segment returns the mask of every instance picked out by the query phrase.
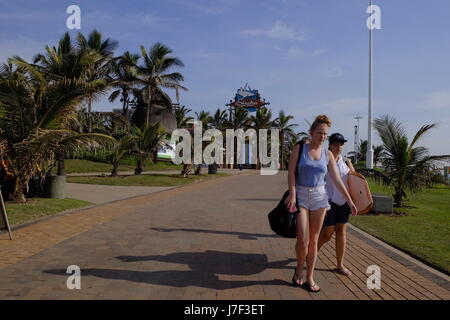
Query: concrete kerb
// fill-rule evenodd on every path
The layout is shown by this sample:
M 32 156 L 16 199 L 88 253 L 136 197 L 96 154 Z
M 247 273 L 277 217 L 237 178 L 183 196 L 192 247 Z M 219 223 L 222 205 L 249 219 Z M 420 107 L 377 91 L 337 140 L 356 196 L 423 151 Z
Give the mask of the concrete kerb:
M 55 218 L 93 208 L 95 208 L 114 203 L 119 202 L 150 195 L 151 194 L 157 194 L 161 192 L 164 192 L 179 188 L 181 188 L 203 183 L 208 182 L 213 180 L 217 180 L 235 177 L 244 175 L 255 174 L 254 170 L 248 170 L 242 173 L 230 174 L 226 176 L 221 176 L 211 180 L 196 181 L 188 184 L 170 187 L 169 189 L 161 190 L 142 194 L 108 202 L 86 206 L 80 208 L 76 208 L 63 211 L 56 214 L 36 219 L 26 222 L 17 225 L 11 226 L 11 231 L 13 231 L 32 225 Z M 0 230 L 0 234 L 8 233 L 8 230 Z

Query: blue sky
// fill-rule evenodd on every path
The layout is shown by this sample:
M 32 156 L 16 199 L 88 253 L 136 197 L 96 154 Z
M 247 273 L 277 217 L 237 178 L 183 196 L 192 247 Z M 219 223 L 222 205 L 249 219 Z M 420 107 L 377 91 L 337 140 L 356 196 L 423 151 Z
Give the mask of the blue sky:
M 255 88 L 269 101 L 274 117 L 282 110 L 294 116 L 298 131 L 306 131 L 308 127 L 304 119 L 311 121 L 317 114 L 324 113 L 331 117 L 333 124 L 330 133 L 339 131 L 349 139 L 344 152 L 353 150 L 353 128 L 356 114 L 363 116 L 360 127 L 360 137 L 367 139 L 368 51 L 368 31 L 366 25 L 368 0 L 158 0 L 115 2 L 101 0 L 89 1 L 42 0 L 38 1 L 0 1 L 0 61 L 4 62 L 8 56 L 16 54 L 29 59 L 47 44 L 54 45 L 66 30 L 66 7 L 74 3 L 81 7 L 81 32 L 85 34 L 96 28 L 105 36 L 119 41 L 118 55 L 127 50 L 138 52 L 141 44 L 148 48 L 157 41 L 165 43 L 186 66 L 179 70 L 185 77 L 185 85 L 190 90 L 181 94 L 181 103 L 195 111 L 206 110 L 212 113 L 233 98 L 235 91 L 246 83 Z M 381 30 L 374 30 L 374 118 L 387 113 L 402 121 L 410 137 L 424 124 L 438 122 L 438 128 L 431 131 L 421 142 L 433 154 L 450 154 L 450 0 L 373 0 L 381 9 Z M 95 105 L 94 110 L 105 111 L 119 107 L 120 103 L 110 104 L 104 98 Z M 374 130 L 374 143 L 379 145 L 380 141 Z M 70 31 L 74 35 L 79 31 Z

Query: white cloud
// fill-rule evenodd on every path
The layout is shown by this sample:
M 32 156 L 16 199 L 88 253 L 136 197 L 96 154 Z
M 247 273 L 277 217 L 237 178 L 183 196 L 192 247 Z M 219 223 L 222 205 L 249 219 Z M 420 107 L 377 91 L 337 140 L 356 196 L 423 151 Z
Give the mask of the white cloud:
M 255 36 L 261 36 L 273 39 L 282 40 L 294 40 L 299 41 L 306 40 L 306 36 L 304 32 L 296 30 L 294 27 L 290 26 L 285 23 L 281 21 L 276 21 L 270 28 L 266 28 L 248 29 L 241 32 L 246 35 Z

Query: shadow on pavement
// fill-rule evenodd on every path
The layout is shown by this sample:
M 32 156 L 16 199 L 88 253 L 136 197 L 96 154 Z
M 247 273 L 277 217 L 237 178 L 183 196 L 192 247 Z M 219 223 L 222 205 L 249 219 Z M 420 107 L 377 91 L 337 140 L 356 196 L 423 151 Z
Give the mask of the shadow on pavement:
M 254 254 L 213 251 L 209 251 L 202 252 L 184 252 L 165 255 L 137 256 L 120 256 L 116 258 L 124 262 L 155 261 L 181 264 L 189 266 L 190 271 L 169 270 L 159 271 L 144 271 L 112 269 L 101 269 L 95 268 L 81 269 L 81 276 L 93 276 L 106 279 L 123 280 L 152 284 L 176 287 L 183 287 L 194 286 L 219 290 L 237 288 L 255 285 L 290 285 L 290 282 L 278 279 L 268 280 L 223 280 L 219 279 L 219 274 L 225 275 L 246 276 L 257 274 L 269 268 L 279 269 L 284 268 L 292 269 L 287 265 L 296 259 L 290 259 L 273 262 L 268 262 L 266 254 Z M 43 271 L 43 272 L 67 277 L 66 269 L 52 269 Z
M 238 235 L 239 239 L 250 240 L 257 240 L 257 238 L 265 237 L 266 238 L 273 238 L 280 237 L 274 234 L 262 234 L 254 233 L 232 232 L 212 230 L 200 229 L 178 228 L 150 228 L 150 229 L 161 232 L 175 232 L 179 231 L 184 232 L 190 232 L 212 234 Z

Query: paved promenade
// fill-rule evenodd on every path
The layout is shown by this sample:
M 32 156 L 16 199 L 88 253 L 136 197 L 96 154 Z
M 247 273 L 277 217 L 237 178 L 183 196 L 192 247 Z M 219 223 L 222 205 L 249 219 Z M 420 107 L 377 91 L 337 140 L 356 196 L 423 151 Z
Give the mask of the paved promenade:
M 96 206 L 50 219 L 18 229 L 13 232 L 14 240 L 10 241 L 5 233 L 0 234 L 0 299 L 360 299 L 364 300 L 399 299 L 450 299 L 448 278 L 395 251 L 352 228 L 348 232 L 347 266 L 354 274 L 348 278 L 332 272 L 335 260 L 334 241 L 325 245 L 319 254 L 315 278 L 322 289 L 320 293 L 310 293 L 303 289 L 293 287 L 290 282 L 295 265 L 294 240 L 277 237 L 270 231 L 266 215 L 276 204 L 286 188 L 286 171 L 273 176 L 261 176 L 258 171 L 251 171 Z M 65 284 L 69 275 L 65 272 L 70 264 L 81 267 L 81 290 L 69 290 Z M 368 275 L 366 271 L 369 265 L 378 265 L 381 269 L 381 290 L 369 290 L 366 283 Z M 98 193 L 103 191 L 98 185 Z
M 171 189 L 175 187 L 139 186 L 114 186 L 102 185 L 102 186 L 90 184 L 68 183 L 66 185 L 66 197 L 76 199 L 88 201 L 95 204 L 101 204 L 124 199 Z M 109 176 L 109 174 L 105 172 L 99 172 L 95 173 L 87 173 L 69 174 L 66 176 L 79 176 L 83 177 L 88 176 L 99 176 L 104 175 Z M 248 171 L 244 169 L 243 171 L 223 168 L 219 168 L 218 173 L 225 173 L 233 175 L 242 173 Z M 180 174 L 180 170 L 176 171 L 144 171 L 142 175 L 151 174 Z M 135 173 L 131 172 L 119 172 L 118 176 L 132 175 Z M 205 174 L 208 172 L 208 168 L 202 168 L 202 173 Z

